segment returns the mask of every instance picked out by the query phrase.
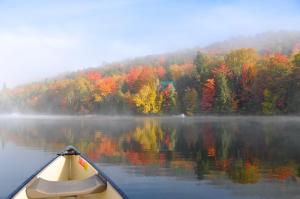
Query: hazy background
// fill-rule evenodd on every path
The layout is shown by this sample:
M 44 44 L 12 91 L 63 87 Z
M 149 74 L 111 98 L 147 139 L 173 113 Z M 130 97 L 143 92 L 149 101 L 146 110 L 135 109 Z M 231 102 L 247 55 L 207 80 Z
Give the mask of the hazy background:
M 300 30 L 300 2 L 296 0 L 251 1 L 229 0 L 194 1 L 140 0 L 118 0 L 112 1 L 88 0 L 0 0 L 0 84 L 4 83 L 10 87 L 23 83 L 53 76 L 60 73 L 97 66 L 107 62 L 144 55 L 160 53 L 198 46 L 204 46 L 213 42 L 223 40 L 229 37 L 243 35 L 251 35 L 266 31 L 289 30 Z

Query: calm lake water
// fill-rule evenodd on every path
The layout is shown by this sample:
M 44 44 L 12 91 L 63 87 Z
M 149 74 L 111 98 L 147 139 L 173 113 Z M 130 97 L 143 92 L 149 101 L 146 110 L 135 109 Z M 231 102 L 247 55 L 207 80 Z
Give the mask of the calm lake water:
M 119 185 L 130 198 L 226 198 L 230 199 L 241 198 L 290 198 L 300 198 L 300 117 L 206 117 L 184 118 L 179 117 L 157 118 L 113 117 L 97 117 L 93 116 L 79 117 L 15 116 L 0 116 L 0 198 L 4 198 L 33 173 L 38 168 L 54 157 L 56 153 L 68 145 L 73 145 L 85 153 L 109 176 Z

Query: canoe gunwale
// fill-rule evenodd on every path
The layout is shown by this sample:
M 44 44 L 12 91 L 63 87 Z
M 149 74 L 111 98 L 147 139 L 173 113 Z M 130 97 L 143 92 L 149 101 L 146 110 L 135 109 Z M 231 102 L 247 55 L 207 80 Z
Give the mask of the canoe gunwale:
M 116 184 L 103 172 L 85 155 L 84 154 L 80 154 L 81 158 L 82 157 L 91 165 L 97 170 L 98 174 L 100 177 L 105 179 L 105 181 L 109 182 L 112 187 L 124 198 L 122 199 L 129 199 L 129 197 L 124 193 L 120 187 Z
M 35 172 L 21 184 L 10 194 L 7 197 L 7 199 L 11 199 L 12 198 L 27 184 L 35 177 L 43 170 L 52 162 L 60 156 L 61 155 L 58 155 L 56 156 L 49 161 L 44 164 L 46 165 L 40 166 L 42 167 Z
M 85 159 L 98 173 L 99 177 L 105 182 L 109 182 L 110 185 L 120 194 L 122 198 L 127 199 L 129 199 L 129 197 L 122 191 L 120 187 L 116 184 L 102 171 L 85 155 L 81 153 L 74 147 L 73 147 L 76 151 L 79 154 L 73 154 L 59 153 L 53 158 L 49 161 L 47 162 L 39 169 L 35 172 L 21 184 L 11 193 L 5 198 L 10 199 L 12 198 L 23 188 L 33 179 L 43 170 L 56 159 L 61 156 L 78 155 Z

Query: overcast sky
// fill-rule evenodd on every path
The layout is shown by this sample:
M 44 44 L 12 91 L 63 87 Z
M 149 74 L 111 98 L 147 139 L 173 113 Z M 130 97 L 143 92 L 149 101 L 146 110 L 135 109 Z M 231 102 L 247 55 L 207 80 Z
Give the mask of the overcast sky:
M 300 30 L 300 0 L 259 0 L 255 1 L 227 0 L 209 0 L 205 1 L 197 0 L 185 0 L 181 1 L 165 0 L 28 0 L 0 0 L 0 84 L 5 83 L 10 87 L 24 83 L 39 80 L 69 71 L 98 66 L 105 62 L 120 60 L 144 55 L 160 53 L 198 46 L 204 46 L 213 42 L 223 40 L 229 37 L 243 35 L 251 35 L 265 31 L 288 30 Z

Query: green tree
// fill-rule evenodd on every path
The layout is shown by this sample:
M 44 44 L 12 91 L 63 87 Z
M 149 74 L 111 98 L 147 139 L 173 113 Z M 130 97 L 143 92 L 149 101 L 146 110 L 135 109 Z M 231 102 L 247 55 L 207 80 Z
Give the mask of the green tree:
M 299 69 L 298 67 L 293 70 L 293 73 L 288 76 L 285 82 L 286 86 L 285 87 L 287 92 L 286 93 L 287 101 L 286 99 L 287 107 L 287 111 L 291 113 L 299 113 L 300 111 L 300 83 L 299 85 L 300 79 L 300 67 Z
M 209 60 L 207 56 L 200 52 L 198 52 L 194 61 L 194 64 L 198 73 L 201 75 L 203 75 L 209 72 L 209 67 L 208 69 L 209 61 Z
M 231 108 L 231 93 L 230 89 L 228 85 L 228 80 L 225 74 L 221 73 L 219 73 L 216 77 L 216 102 L 215 107 L 217 112 L 226 113 L 226 112 L 230 112 Z
M 215 65 L 212 65 L 216 63 L 211 63 L 211 59 L 206 55 L 200 52 L 198 52 L 194 60 L 195 71 L 194 72 L 192 75 L 192 78 L 194 81 L 193 85 L 190 85 L 190 88 L 195 88 L 198 92 L 199 98 L 201 98 L 202 90 L 202 89 L 206 82 L 206 80 L 210 78 L 211 74 L 211 68 Z M 184 88 L 182 91 L 183 91 L 186 89 Z
M 267 66 L 270 71 L 275 75 L 280 75 L 278 76 L 286 75 L 290 73 L 291 73 L 292 69 L 292 64 L 288 58 L 288 57 L 282 54 L 278 53 L 275 54 L 269 58 L 268 63 L 267 61 Z
M 162 90 L 161 90 L 160 94 L 162 97 L 162 111 L 165 113 L 174 113 L 176 109 L 176 91 L 174 85 L 171 83 L 170 83 Z
M 89 80 L 82 76 L 78 76 L 69 86 L 70 86 L 66 91 L 65 96 L 67 97 L 68 105 L 73 111 L 81 113 L 88 113 L 93 111 L 94 99 L 95 87 Z
M 295 54 L 292 63 L 293 61 L 294 66 L 298 68 L 300 68 L 300 52 L 296 54 Z
M 238 76 L 241 75 L 243 65 L 245 64 L 251 67 L 255 66 L 255 65 L 257 61 L 257 54 L 255 50 L 250 48 L 244 48 L 236 50 L 235 50 L 226 55 L 225 60 L 226 65 L 232 70 L 234 74 Z
M 176 90 L 177 94 L 177 105 L 178 109 L 181 113 L 184 112 L 185 112 L 185 92 L 187 88 L 195 88 L 197 90 L 195 87 L 196 85 L 197 84 L 195 79 L 189 75 L 183 75 L 185 76 L 181 76 L 175 83 Z
M 193 115 L 197 112 L 198 104 L 198 95 L 197 91 L 193 88 L 189 88 L 189 86 L 185 91 L 185 93 L 183 97 L 184 111 L 185 109 L 184 113 L 188 115 Z
M 263 93 L 264 100 L 262 104 L 262 112 L 267 115 L 270 115 L 275 113 L 276 109 L 276 102 L 278 98 L 277 96 L 272 95 L 270 91 L 267 89 L 265 89 Z

